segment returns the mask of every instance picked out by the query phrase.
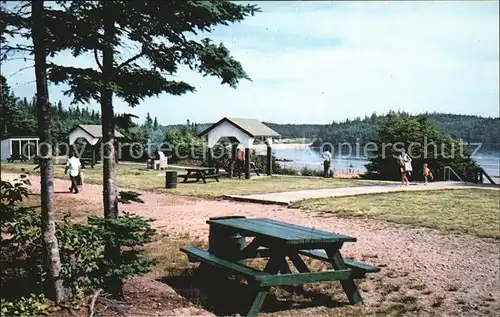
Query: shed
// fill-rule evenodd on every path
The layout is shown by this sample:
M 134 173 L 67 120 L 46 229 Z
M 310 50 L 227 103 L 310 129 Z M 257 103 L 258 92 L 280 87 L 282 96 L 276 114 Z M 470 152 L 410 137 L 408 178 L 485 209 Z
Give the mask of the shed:
M 39 146 L 39 138 L 32 136 L 10 136 L 5 138 L 0 141 L 0 160 L 6 160 L 12 157 L 15 158 L 22 158 L 33 159 L 37 155 Z
M 101 141 L 102 137 L 102 125 L 94 125 L 78 124 L 69 132 L 68 137 L 70 145 L 75 145 L 75 142 L 82 139 L 86 140 L 91 147 L 90 150 L 92 152 L 86 152 L 90 154 L 91 164 L 95 164 L 97 160 L 96 157 L 98 150 L 98 146 Z M 126 137 L 123 134 L 116 130 L 115 131 L 115 139 L 121 139 Z
M 280 134 L 273 130 L 256 119 L 242 118 L 234 118 L 224 117 L 216 123 L 212 125 L 198 135 L 207 140 L 209 151 L 209 158 L 211 157 L 211 153 L 214 146 L 223 137 L 235 139 L 245 147 L 245 178 L 250 179 L 250 151 L 256 138 L 263 138 L 267 146 L 267 171 L 268 175 L 272 175 L 272 138 L 280 138 Z M 233 144 L 233 158 L 234 156 L 235 148 L 239 144 Z

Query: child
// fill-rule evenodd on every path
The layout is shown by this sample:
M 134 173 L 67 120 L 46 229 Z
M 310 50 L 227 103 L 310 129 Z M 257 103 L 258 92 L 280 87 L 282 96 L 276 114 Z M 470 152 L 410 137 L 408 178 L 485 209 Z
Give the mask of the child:
M 429 168 L 427 163 L 425 163 L 423 164 L 423 168 L 424 184 L 426 185 L 428 183 L 428 179 L 433 180 L 433 175 Z

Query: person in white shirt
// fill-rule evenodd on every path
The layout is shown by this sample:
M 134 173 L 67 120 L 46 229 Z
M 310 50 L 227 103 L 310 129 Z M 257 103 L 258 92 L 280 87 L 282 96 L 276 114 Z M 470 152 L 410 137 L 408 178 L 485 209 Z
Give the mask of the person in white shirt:
M 329 177 L 331 167 L 332 155 L 328 149 L 323 153 L 324 163 L 324 177 L 327 178 Z
M 401 173 L 402 181 L 403 186 L 408 186 L 409 184 L 408 176 L 410 176 L 412 171 L 413 171 L 411 162 L 412 160 L 410 156 L 406 153 L 404 148 L 402 148 L 401 150 L 400 148 L 398 155 L 395 157 L 397 158 Z
M 70 192 L 74 192 L 76 195 L 79 191 L 78 186 L 78 178 L 80 173 L 81 163 L 79 159 L 72 153 L 71 153 L 66 165 L 65 172 L 65 174 L 67 174 L 69 170 L 69 174 L 71 182 L 71 186 L 69 189 Z

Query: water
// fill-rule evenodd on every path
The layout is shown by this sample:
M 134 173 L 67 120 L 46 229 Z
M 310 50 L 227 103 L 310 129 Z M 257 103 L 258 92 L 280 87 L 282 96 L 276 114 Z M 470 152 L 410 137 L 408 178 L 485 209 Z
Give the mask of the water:
M 287 167 L 300 169 L 306 167 L 318 170 L 323 170 L 323 159 L 319 150 L 320 149 L 304 148 L 290 148 L 288 149 L 273 149 L 274 155 L 278 158 L 292 160 L 291 162 L 279 162 L 283 167 Z M 500 178 L 500 152 L 486 152 L 476 154 L 474 158 L 480 167 L 481 166 L 491 177 Z M 349 170 L 362 173 L 366 172 L 366 169 L 364 165 L 368 163 L 368 159 L 361 157 L 349 157 L 336 155 L 338 156 L 334 156 L 332 164 L 335 169 L 340 172 Z

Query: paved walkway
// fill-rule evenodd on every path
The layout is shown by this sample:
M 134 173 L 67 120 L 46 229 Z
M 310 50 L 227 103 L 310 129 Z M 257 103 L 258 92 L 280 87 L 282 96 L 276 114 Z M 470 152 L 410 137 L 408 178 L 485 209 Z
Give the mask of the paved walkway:
M 447 189 L 482 188 L 480 189 L 499 190 L 500 188 L 498 185 L 464 183 L 460 182 L 436 182 L 425 185 L 422 183 L 412 184 L 408 186 L 396 185 L 384 185 L 349 187 L 343 188 L 305 190 L 285 192 L 260 194 L 240 195 L 227 195 L 224 197 L 236 200 L 241 201 L 269 204 L 288 205 L 294 202 L 305 199 L 338 197 L 358 195 L 406 191 L 440 190 Z

